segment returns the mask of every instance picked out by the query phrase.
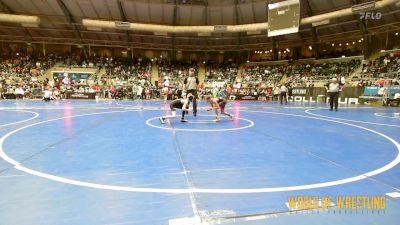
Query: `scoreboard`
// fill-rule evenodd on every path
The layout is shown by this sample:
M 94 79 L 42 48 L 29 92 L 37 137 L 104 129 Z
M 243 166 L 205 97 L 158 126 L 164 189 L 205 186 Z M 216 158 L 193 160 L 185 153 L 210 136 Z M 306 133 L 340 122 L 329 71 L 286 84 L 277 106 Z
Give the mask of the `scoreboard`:
M 300 4 L 299 0 L 288 0 L 284 1 L 270 4 L 268 4 L 268 37 L 276 36 L 281 35 L 293 33 L 297 33 L 299 31 L 300 9 Z

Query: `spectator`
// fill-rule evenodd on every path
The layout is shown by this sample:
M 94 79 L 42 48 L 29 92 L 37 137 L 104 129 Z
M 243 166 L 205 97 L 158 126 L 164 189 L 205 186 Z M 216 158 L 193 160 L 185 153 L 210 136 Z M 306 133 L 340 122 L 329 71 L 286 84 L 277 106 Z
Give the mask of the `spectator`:
M 48 88 L 44 91 L 43 100 L 47 102 L 51 100 L 53 100 L 53 94 L 50 88 Z
M 400 93 L 396 93 L 394 96 L 394 99 L 397 101 L 396 106 L 399 107 L 400 105 Z
M 23 99 L 24 97 L 25 92 L 23 88 L 20 86 L 19 86 L 15 89 L 14 93 L 16 97 L 16 99 Z
M 280 88 L 277 86 L 275 86 L 273 90 L 273 99 L 274 101 L 278 101 L 279 96 L 280 92 Z

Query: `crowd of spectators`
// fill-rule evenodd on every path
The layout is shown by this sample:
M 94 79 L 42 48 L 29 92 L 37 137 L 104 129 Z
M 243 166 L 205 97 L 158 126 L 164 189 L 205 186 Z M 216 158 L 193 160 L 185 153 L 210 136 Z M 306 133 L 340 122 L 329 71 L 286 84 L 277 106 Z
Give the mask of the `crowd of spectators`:
M 344 62 L 322 63 L 308 63 L 292 65 L 292 69 L 290 74 L 288 74 L 288 83 L 292 83 L 294 87 L 295 86 L 313 86 L 319 82 L 324 82 L 330 78 L 335 77 L 343 79 L 349 77 L 356 69 L 360 67 L 362 61 L 353 59 L 349 61 Z
M 363 64 L 362 73 L 360 74 L 362 79 L 363 78 L 395 78 L 399 76 L 400 74 L 400 54 L 397 54 L 391 53 L 382 56 L 365 64 Z
M 45 57 L 34 58 L 27 56 L 22 56 L 18 54 L 12 57 L 4 57 L 0 59 L 0 98 L 6 98 L 12 96 L 19 98 L 26 97 L 36 98 L 42 96 L 45 91 L 49 91 L 53 93 L 52 98 L 59 98 L 66 97 L 66 92 L 83 93 L 99 93 L 99 97 L 120 98 L 128 97 L 133 98 L 150 98 L 149 91 L 155 89 L 150 84 L 151 62 L 146 58 L 139 58 L 132 60 L 105 58 L 92 58 L 85 60 L 75 56 L 62 56 L 50 54 Z M 72 68 L 78 67 L 85 68 L 98 68 L 98 72 L 103 67 L 107 73 L 103 76 L 99 77 L 95 74 L 91 79 L 74 79 L 70 76 L 66 75 L 60 78 L 48 79 L 40 79 L 46 72 L 50 68 L 54 66 Z
M 180 62 L 161 59 L 154 61 L 144 57 L 131 59 L 119 58 L 90 58 L 85 60 L 77 56 L 61 56 L 50 54 L 45 57 L 32 57 L 20 55 L 0 58 L 0 97 L 4 98 L 8 94 L 13 94 L 17 96 L 33 97 L 42 96 L 44 91 L 50 91 L 54 94 L 53 98 L 64 98 L 66 92 L 83 93 L 95 93 L 100 98 L 116 98 L 145 99 L 158 98 L 163 95 L 179 95 L 183 90 L 183 79 L 188 76 L 189 68 L 195 68 L 195 76 L 198 76 L 199 66 L 196 62 Z M 232 63 L 210 63 L 205 65 L 205 83 L 199 83 L 199 95 L 214 95 L 226 91 L 225 95 L 236 94 L 264 93 L 268 89 L 269 91 L 277 89 L 283 81 L 289 87 L 307 86 L 312 87 L 317 82 L 323 82 L 332 77 L 344 78 L 350 75 L 355 69 L 360 67 L 362 61 L 353 59 L 345 62 L 293 62 L 289 61 L 282 65 L 244 65 L 242 75 L 238 77 L 238 66 Z M 400 56 L 392 53 L 380 57 L 364 65 L 361 74 L 362 78 L 369 77 L 380 78 L 381 75 L 393 74 L 398 78 L 400 71 Z M 68 75 L 53 80 L 39 79 L 47 70 L 54 66 L 92 68 L 97 68 L 97 72 L 87 80 L 71 79 Z M 150 82 L 152 66 L 158 66 L 159 85 Z M 366 85 L 372 85 L 375 83 L 368 80 L 362 80 L 357 84 Z M 103 75 L 98 76 L 99 70 L 103 71 Z
M 242 78 L 242 83 L 252 85 L 262 83 L 268 86 L 277 86 L 281 81 L 284 76 L 286 76 L 286 83 L 289 83 L 293 86 L 314 86 L 315 83 L 326 80 L 334 76 L 339 77 L 347 77 L 360 66 L 360 60 L 351 60 L 346 62 L 320 63 L 289 62 L 288 64 L 280 65 L 257 65 L 245 66 Z
M 286 65 L 255 65 L 253 66 L 245 66 L 244 68 L 244 72 L 242 75 L 242 82 L 245 83 L 258 83 L 262 81 L 262 82 L 267 84 L 268 85 L 273 85 L 279 82 L 285 74 L 287 74 L 291 73 L 291 68 Z
M 41 93 L 35 93 L 36 90 L 41 90 L 44 83 L 37 78 L 42 75 L 57 62 L 53 55 L 50 55 L 46 57 L 37 57 L 35 58 L 18 54 L 17 54 L 12 57 L 4 57 L 0 58 L 0 97 L 3 98 L 8 94 L 12 94 L 17 93 L 17 97 L 22 95 L 26 96 L 34 94 L 39 94 Z
M 188 73 L 190 68 L 194 68 L 194 76 L 198 78 L 198 70 L 199 68 L 197 62 L 170 61 L 165 59 L 160 59 L 155 62 L 158 67 L 159 87 L 161 88 L 160 95 L 168 96 L 168 94 L 173 95 L 177 95 L 177 93 L 181 93 L 183 89 L 184 85 L 184 78 L 188 77 Z
M 195 69 L 195 76 L 198 76 L 198 64 L 195 62 L 188 62 L 174 61 L 162 60 L 158 60 L 156 63 L 158 67 L 159 81 L 163 82 L 167 80 L 172 81 L 181 81 L 188 75 L 188 71 L 190 67 Z
M 150 60 L 146 58 L 142 58 L 128 59 L 110 59 L 106 61 L 103 65 L 107 73 L 98 79 L 95 79 L 96 84 L 100 85 L 100 97 L 105 98 L 105 97 L 112 98 L 121 98 L 144 99 L 150 97 L 149 93 L 151 93 L 154 88 L 151 84 L 150 80 L 151 76 L 151 71 L 152 65 Z
M 123 81 L 133 81 L 143 79 L 149 80 L 151 72 L 151 61 L 146 58 L 136 58 L 132 60 L 122 59 L 111 59 L 106 62 L 102 64 L 106 69 L 106 76 L 104 76 L 108 78 L 117 79 Z
M 236 64 L 227 62 L 229 63 L 210 63 L 206 65 L 206 73 L 205 77 L 206 81 L 219 80 L 226 80 L 233 83 L 237 76 L 238 71 L 238 67 Z

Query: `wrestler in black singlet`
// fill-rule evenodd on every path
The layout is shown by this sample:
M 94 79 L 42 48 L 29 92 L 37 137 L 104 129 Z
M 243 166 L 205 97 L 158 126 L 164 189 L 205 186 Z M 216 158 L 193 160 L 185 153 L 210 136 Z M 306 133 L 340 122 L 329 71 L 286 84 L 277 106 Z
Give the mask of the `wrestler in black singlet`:
M 179 109 L 182 109 L 183 105 L 182 101 L 180 100 L 182 99 L 177 99 L 170 103 L 170 107 L 171 111 L 176 111 L 177 107 Z

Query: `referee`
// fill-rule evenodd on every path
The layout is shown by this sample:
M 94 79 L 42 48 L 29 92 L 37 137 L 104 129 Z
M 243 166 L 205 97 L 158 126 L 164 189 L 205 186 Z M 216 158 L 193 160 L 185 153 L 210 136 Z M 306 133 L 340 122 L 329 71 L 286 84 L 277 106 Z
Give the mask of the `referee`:
M 280 87 L 280 105 L 281 103 L 282 105 L 284 100 L 286 105 L 287 103 L 287 94 L 288 90 L 286 86 L 284 85 L 286 84 L 282 84 Z
M 329 97 L 330 109 L 330 111 L 333 111 L 334 106 L 335 107 L 335 111 L 338 111 L 338 106 L 339 92 L 340 92 L 342 88 L 340 83 L 338 83 L 338 79 L 336 78 L 332 78 L 332 79 L 326 86 L 327 93 Z
M 199 81 L 197 77 L 194 76 L 195 72 L 195 70 L 194 68 L 190 68 L 189 71 L 189 77 L 185 78 L 184 83 L 186 91 L 186 95 L 187 94 L 191 93 L 194 97 L 193 100 L 193 116 L 196 116 L 197 114 L 197 100 L 198 96 L 197 93 Z

